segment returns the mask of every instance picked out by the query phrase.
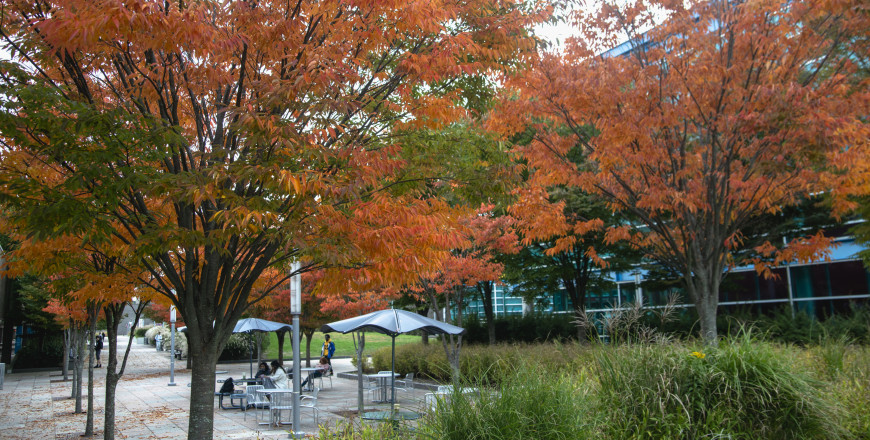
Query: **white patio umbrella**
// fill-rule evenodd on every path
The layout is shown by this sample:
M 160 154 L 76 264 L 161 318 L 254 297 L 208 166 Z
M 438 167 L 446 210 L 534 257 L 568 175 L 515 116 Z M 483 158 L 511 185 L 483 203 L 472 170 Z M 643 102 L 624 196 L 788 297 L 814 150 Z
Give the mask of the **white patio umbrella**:
M 292 325 L 255 318 L 246 318 L 238 321 L 234 328 L 233 333 L 250 333 L 259 332 L 264 333 L 269 332 L 288 331 L 292 331 Z M 252 354 L 249 358 L 249 369 L 252 378 L 253 376 L 252 363 L 253 361 Z M 258 340 L 258 362 L 260 355 L 260 345 Z
M 430 334 L 452 334 L 457 335 L 465 332 L 463 328 L 439 321 L 414 313 L 403 310 L 390 309 L 373 312 L 368 314 L 323 325 L 321 331 L 326 332 L 331 331 L 345 334 L 356 331 L 371 331 L 389 335 L 392 340 L 392 349 L 391 370 L 393 374 L 391 382 L 391 401 L 395 404 L 395 338 L 400 334 L 411 332 L 417 330 L 423 330 Z

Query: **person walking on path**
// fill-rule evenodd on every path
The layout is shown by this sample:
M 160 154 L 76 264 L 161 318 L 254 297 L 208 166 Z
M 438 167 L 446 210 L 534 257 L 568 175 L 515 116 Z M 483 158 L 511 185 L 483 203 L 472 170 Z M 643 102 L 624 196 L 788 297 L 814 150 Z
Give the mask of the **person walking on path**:
M 95 364 L 96 362 L 95 368 L 101 368 L 101 363 L 100 358 L 101 351 L 103 348 L 103 336 L 98 334 L 96 337 L 95 344 L 94 349 L 95 347 Z
M 332 371 L 331 361 L 331 357 L 332 359 L 335 349 L 335 343 L 331 342 L 329 334 L 324 334 L 325 340 L 322 349 L 321 356 L 326 358 L 329 365 L 329 370 Z

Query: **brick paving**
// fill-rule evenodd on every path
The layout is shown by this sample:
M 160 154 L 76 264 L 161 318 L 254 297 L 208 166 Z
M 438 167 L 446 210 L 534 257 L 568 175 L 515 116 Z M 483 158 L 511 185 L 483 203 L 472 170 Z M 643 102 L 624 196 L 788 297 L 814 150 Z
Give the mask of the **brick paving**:
M 168 386 L 170 358 L 167 352 L 156 351 L 154 347 L 133 343 L 126 372 L 118 385 L 116 399 L 116 439 L 186 439 L 188 419 L 190 371 L 183 368 L 186 361 L 176 362 L 175 387 Z M 84 432 L 86 414 L 74 414 L 74 400 L 70 399 L 71 382 L 63 382 L 59 371 L 49 372 L 8 373 L 0 396 L 0 439 L 72 439 Z M 289 426 L 275 427 L 258 424 L 255 410 L 249 411 L 245 421 L 245 413 L 239 410 L 221 410 L 215 397 L 214 439 L 265 439 L 288 438 Z M 334 376 L 331 390 L 328 379 L 318 397 L 320 424 L 327 427 L 356 422 L 344 417 L 357 409 L 357 381 Z M 103 413 L 105 390 L 105 368 L 95 369 L 94 404 L 95 409 L 94 418 L 95 438 L 102 438 Z M 218 364 L 218 380 L 229 377 L 240 378 L 249 371 L 248 363 Z M 412 393 L 396 393 L 402 409 L 419 409 L 425 389 L 417 389 Z M 314 422 L 311 410 L 304 410 L 301 415 L 301 432 L 316 433 L 318 429 Z M 332 364 L 337 372 L 354 370 L 349 359 L 335 359 Z M 384 409 L 389 406 L 372 404 L 367 393 L 366 411 Z M 87 371 L 84 372 L 83 409 L 87 409 Z M 119 336 L 119 351 L 126 348 L 126 338 Z M 103 353 L 103 365 L 107 365 L 107 355 Z

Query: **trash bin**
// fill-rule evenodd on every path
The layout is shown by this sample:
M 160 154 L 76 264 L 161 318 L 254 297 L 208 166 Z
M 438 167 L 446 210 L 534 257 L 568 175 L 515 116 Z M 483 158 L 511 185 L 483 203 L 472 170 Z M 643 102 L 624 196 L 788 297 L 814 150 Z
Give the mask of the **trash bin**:
M 161 351 L 162 351 L 162 339 L 163 341 L 162 335 L 158 335 L 155 337 L 156 349 L 156 350 Z

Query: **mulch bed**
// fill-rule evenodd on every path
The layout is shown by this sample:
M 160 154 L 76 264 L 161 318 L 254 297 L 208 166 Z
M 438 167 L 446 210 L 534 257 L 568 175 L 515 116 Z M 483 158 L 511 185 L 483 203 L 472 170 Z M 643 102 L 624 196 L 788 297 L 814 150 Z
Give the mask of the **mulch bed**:
M 354 419 L 359 416 L 358 415 L 358 410 L 354 409 L 355 410 L 344 410 L 330 411 L 331 413 L 350 419 Z

